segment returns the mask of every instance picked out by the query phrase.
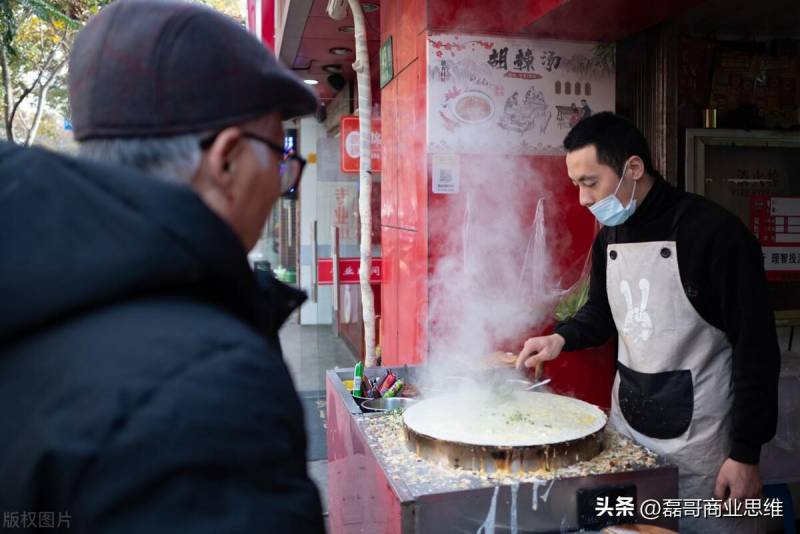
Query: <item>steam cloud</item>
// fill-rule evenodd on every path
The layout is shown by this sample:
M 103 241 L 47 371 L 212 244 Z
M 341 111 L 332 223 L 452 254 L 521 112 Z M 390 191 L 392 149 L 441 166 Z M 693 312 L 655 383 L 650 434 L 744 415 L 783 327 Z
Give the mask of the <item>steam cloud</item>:
M 480 157 L 461 164 L 460 192 L 431 207 L 431 229 L 441 229 L 432 238 L 441 254 L 436 262 L 429 289 L 430 313 L 429 365 L 454 369 L 477 366 L 482 358 L 496 350 L 519 351 L 525 338 L 548 321 L 557 295 L 548 243 L 548 234 L 563 239 L 547 225 L 544 209 L 550 195 L 527 158 Z

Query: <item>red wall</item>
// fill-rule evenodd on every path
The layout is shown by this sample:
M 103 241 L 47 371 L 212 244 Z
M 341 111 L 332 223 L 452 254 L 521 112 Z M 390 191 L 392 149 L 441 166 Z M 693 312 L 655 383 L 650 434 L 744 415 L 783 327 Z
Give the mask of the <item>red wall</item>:
M 518 33 L 531 23 L 565 3 L 570 3 L 565 0 L 495 0 L 491 2 L 484 0 L 429 0 L 427 13 L 429 22 L 428 28 L 432 30 L 456 29 L 465 33 L 496 33 L 505 34 Z
M 264 0 L 261 4 L 262 16 L 262 40 L 267 47 L 271 50 L 275 50 L 275 1 Z
M 522 33 L 537 37 L 567 40 L 613 42 L 674 17 L 689 8 L 701 3 L 704 0 L 675 0 L 659 2 L 644 2 L 640 0 L 496 0 L 490 3 L 485 0 L 428 0 L 427 18 L 429 30 L 456 30 L 466 33 L 492 33 L 505 34 Z
M 381 225 L 384 274 L 381 314 L 382 318 L 381 345 L 384 364 L 419 363 L 424 355 L 418 348 L 426 346 L 428 241 L 427 214 L 427 176 L 425 165 L 425 4 L 423 0 L 410 0 L 406 2 L 384 2 L 381 11 L 382 42 L 391 34 L 393 38 L 393 56 L 394 78 L 381 92 L 382 114 L 382 140 L 383 144 Z

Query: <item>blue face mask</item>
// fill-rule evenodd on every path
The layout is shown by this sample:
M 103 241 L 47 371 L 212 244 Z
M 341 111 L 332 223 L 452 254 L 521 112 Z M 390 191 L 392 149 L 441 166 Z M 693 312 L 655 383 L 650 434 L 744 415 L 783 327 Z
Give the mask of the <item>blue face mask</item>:
M 593 204 L 589 209 L 599 222 L 605 226 L 615 226 L 623 223 L 634 213 L 636 206 L 636 201 L 634 198 L 636 186 L 636 181 L 634 181 L 633 191 L 629 202 L 627 206 L 623 206 L 621 202 L 616 195 L 624 179 L 628 164 L 627 160 L 622 170 L 622 176 L 614 193 L 607 197 Z

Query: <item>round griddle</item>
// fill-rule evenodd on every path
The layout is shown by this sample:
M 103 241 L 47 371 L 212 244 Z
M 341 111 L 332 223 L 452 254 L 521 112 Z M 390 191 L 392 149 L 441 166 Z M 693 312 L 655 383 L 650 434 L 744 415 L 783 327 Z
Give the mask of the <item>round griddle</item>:
M 594 405 L 569 397 L 547 393 L 518 391 L 510 395 L 498 396 L 490 392 L 462 391 L 419 401 L 404 412 L 404 431 L 410 447 L 418 456 L 443 465 L 491 473 L 500 472 L 513 473 L 555 469 L 593 458 L 603 450 L 603 432 L 607 420 L 605 414 Z

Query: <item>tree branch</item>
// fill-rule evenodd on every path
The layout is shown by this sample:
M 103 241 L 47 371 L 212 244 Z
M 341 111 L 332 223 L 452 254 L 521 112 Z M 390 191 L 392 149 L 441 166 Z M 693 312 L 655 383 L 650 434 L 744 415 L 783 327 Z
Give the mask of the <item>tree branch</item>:
M 39 98 L 37 103 L 37 107 L 33 122 L 28 132 L 25 142 L 25 146 L 31 146 L 35 139 L 40 126 L 48 91 L 53 84 L 59 72 L 66 64 L 69 57 L 65 57 L 56 67 L 42 85 L 39 94 Z
M 10 112 L 13 102 L 13 88 L 10 81 L 9 65 L 7 53 L 5 46 L 0 46 L 0 68 L 2 71 L 2 80 L 4 92 L 3 114 L 5 123 L 6 137 L 9 142 L 14 142 L 12 123 L 10 119 Z
M 25 99 L 36 87 L 41 81 L 45 73 L 53 60 L 58 49 L 58 47 L 53 47 L 44 62 L 39 71 L 36 79 L 29 87 L 25 87 L 19 98 L 14 105 L 10 115 L 10 119 L 13 124 L 14 120 L 19 107 Z

